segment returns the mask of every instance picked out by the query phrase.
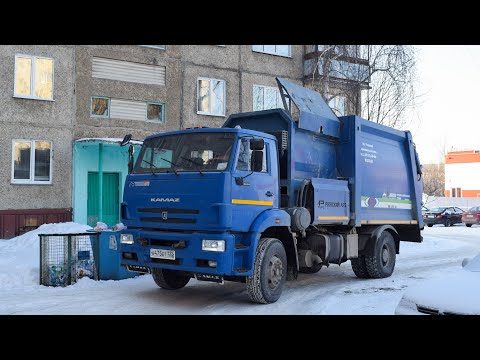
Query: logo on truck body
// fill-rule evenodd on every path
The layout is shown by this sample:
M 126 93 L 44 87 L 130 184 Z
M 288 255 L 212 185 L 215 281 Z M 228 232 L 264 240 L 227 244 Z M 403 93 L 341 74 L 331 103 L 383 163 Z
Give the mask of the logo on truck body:
M 171 197 L 173 198 L 151 198 L 150 201 L 153 202 L 161 202 L 176 203 L 180 202 L 180 198 L 175 198 Z

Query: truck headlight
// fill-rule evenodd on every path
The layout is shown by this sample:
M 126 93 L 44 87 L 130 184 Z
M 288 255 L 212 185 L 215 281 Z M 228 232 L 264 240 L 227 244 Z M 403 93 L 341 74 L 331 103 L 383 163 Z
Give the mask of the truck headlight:
M 225 240 L 202 240 L 202 250 L 205 251 L 224 252 L 225 252 Z
M 133 244 L 134 242 L 133 235 L 131 234 L 121 234 L 120 239 L 120 243 L 123 244 Z

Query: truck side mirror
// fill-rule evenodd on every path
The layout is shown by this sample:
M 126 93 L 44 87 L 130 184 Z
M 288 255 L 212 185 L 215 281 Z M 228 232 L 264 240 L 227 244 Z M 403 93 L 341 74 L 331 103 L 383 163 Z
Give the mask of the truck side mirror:
M 252 155 L 252 165 L 251 167 L 253 172 L 261 172 L 263 167 L 263 151 L 259 150 L 253 150 Z
M 132 135 L 130 134 L 126 134 L 124 138 L 120 144 L 121 147 L 122 145 L 122 147 L 128 144 L 130 141 L 132 137 Z
M 258 138 L 254 138 L 250 140 L 250 150 L 263 150 L 264 148 L 264 139 Z

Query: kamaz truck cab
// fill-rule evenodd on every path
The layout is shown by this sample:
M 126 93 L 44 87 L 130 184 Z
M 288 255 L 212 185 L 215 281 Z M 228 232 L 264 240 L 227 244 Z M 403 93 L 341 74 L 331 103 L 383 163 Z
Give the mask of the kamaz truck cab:
M 231 115 L 222 128 L 193 128 L 149 136 L 144 141 L 136 162 L 126 180 L 121 211 L 122 222 L 128 227 L 121 234 L 121 264 L 131 271 L 150 272 L 159 287 L 172 290 L 184 287 L 191 278 L 222 283 L 227 280 L 245 282 L 250 300 L 260 303 L 277 302 L 287 278 L 296 279 L 298 272 L 313 273 L 332 263 L 337 264 L 350 260 L 356 276 L 374 278 L 390 276 L 393 271 L 400 240 L 421 242 L 421 171 L 409 133 L 373 124 L 354 116 L 338 119 L 319 94 L 277 78 L 285 107 L 291 109 L 292 100 L 300 109 L 298 120 L 284 109 L 277 109 Z M 385 184 L 385 174 L 376 180 L 378 187 L 365 177 L 359 165 L 366 158 L 379 168 L 389 164 L 391 171 L 404 173 L 391 184 Z M 402 205 L 389 208 L 377 205 L 382 202 Z M 382 151 L 388 155 L 386 162 L 379 158 Z M 364 140 L 359 136 L 362 128 L 367 136 Z M 395 190 L 395 200 L 386 196 Z M 385 148 L 385 140 L 393 148 Z

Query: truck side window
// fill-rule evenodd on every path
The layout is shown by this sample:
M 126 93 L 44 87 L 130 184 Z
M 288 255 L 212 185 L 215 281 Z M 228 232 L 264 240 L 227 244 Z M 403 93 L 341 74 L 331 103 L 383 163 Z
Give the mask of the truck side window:
M 239 153 L 237 162 L 236 167 L 237 170 L 246 171 L 251 171 L 252 167 L 252 150 L 250 150 L 250 146 L 249 139 L 241 139 L 239 147 Z M 266 152 L 267 152 L 268 143 L 265 143 L 265 148 L 262 150 L 263 154 L 263 161 L 262 168 L 261 172 L 264 173 L 268 172 L 268 168 Z

